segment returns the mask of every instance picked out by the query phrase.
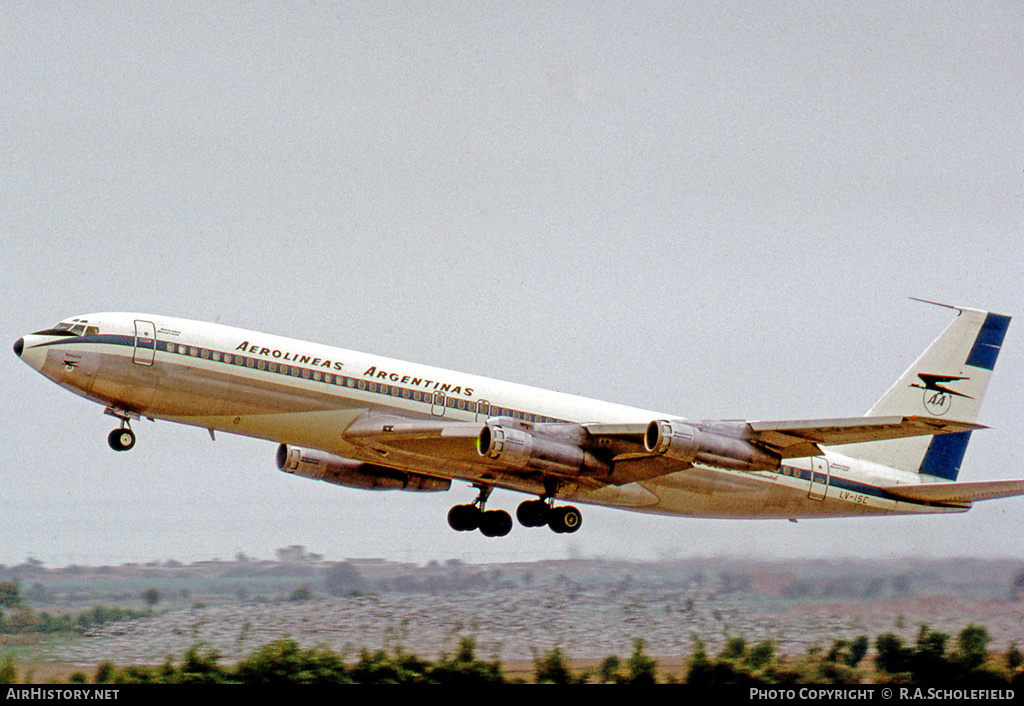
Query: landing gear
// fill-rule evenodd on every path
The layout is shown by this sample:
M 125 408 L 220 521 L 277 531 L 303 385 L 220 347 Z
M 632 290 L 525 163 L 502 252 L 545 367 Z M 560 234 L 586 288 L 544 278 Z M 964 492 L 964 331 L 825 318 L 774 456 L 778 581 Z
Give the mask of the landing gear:
M 492 489 L 488 486 L 478 485 L 479 495 L 473 503 L 453 506 L 448 513 L 448 522 L 451 528 L 461 532 L 478 530 L 484 535 L 490 537 L 502 537 L 508 535 L 512 528 L 512 517 L 504 510 L 486 511 L 485 505 Z M 549 495 L 539 499 L 524 501 L 517 507 L 516 516 L 520 524 L 525 527 L 537 527 L 548 526 L 554 533 L 574 533 L 582 526 L 582 514 L 575 506 L 553 506 Z
M 479 529 L 484 536 L 491 537 L 499 537 L 506 536 L 511 531 L 513 523 L 510 515 L 502 510 L 487 511 L 483 508 L 492 489 L 488 486 L 477 486 L 480 490 L 478 497 L 472 504 L 458 505 L 451 508 L 448 514 L 449 525 L 456 531 L 473 531 Z
M 113 430 L 108 436 L 108 444 L 114 450 L 119 452 L 130 450 L 135 444 L 136 438 L 135 434 L 130 427 L 130 420 L 139 418 L 137 414 L 130 413 L 111 407 L 104 409 L 104 413 L 115 417 L 120 420 L 120 428 Z
M 136 439 L 134 432 L 128 427 L 113 430 L 108 436 L 108 443 L 113 450 L 118 451 L 125 451 L 129 450 L 134 446 Z
M 543 500 L 532 500 L 530 501 L 525 501 L 518 506 L 516 514 L 520 524 L 525 527 L 540 527 L 548 524 L 551 511 L 551 507 Z
M 582 515 L 577 508 L 570 506 L 565 506 L 552 509 L 549 519 L 549 526 L 555 533 L 574 533 L 582 526 Z
M 546 525 L 553 531 L 557 533 L 572 533 L 577 531 L 582 524 L 582 514 L 577 508 L 570 506 L 553 507 L 549 502 L 543 499 L 524 501 L 517 509 L 517 518 L 522 526 L 529 527 L 538 527 Z

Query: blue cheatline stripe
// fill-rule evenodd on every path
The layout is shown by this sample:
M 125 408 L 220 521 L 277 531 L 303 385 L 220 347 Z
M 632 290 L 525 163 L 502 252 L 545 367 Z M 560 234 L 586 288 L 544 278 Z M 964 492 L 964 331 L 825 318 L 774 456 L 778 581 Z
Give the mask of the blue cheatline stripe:
M 979 332 L 967 359 L 966 365 L 991 370 L 993 369 L 1011 319 L 1007 316 L 989 313 Z
M 935 476 L 952 481 L 956 480 L 970 439 L 971 431 L 943 434 L 933 436 L 920 466 L 919 473 Z
M 875 486 L 859 481 L 830 475 L 829 482 L 829 488 L 846 490 L 858 494 L 871 496 L 880 499 L 894 501 L 907 505 L 912 505 L 924 507 L 960 507 L 957 503 L 932 502 L 919 500 L 913 500 L 893 494 L 883 488 Z M 791 468 L 790 473 L 792 477 L 810 481 L 811 474 L 809 471 Z M 806 493 L 806 485 L 800 490 Z M 828 499 L 835 500 L 830 494 Z

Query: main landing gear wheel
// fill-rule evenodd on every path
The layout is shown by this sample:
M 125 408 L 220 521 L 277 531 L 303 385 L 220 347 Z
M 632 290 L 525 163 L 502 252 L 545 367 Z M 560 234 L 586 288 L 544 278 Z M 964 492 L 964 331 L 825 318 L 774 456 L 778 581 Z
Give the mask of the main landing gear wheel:
M 555 533 L 573 533 L 577 531 L 582 524 L 582 515 L 577 508 L 570 506 L 563 506 L 565 507 L 552 508 L 549 520 L 549 526 Z
M 511 516 L 503 510 L 481 512 L 480 532 L 487 537 L 502 537 L 508 535 L 512 528 L 513 524 Z
M 457 531 L 473 531 L 479 529 L 482 534 L 489 537 L 499 537 L 506 536 L 511 531 L 513 523 L 510 514 L 502 510 L 485 511 L 472 504 L 452 506 L 448 514 L 448 522 L 451 528 Z
M 576 508 L 571 506 L 555 507 L 551 506 L 543 499 L 537 500 L 525 501 L 518 506 L 516 514 L 520 524 L 526 527 L 539 527 L 547 525 L 553 531 L 557 533 L 572 533 L 577 531 L 582 524 L 582 513 Z
M 480 491 L 479 496 L 473 503 L 453 506 L 448 512 L 448 522 L 451 528 L 457 531 L 473 531 L 479 529 L 482 534 L 488 537 L 504 537 L 511 531 L 513 523 L 510 514 L 502 510 L 487 511 L 483 510 L 487 499 L 492 489 L 486 486 L 477 486 Z
M 550 506 L 543 500 L 531 500 L 522 502 L 517 509 L 517 518 L 520 524 L 525 527 L 541 527 L 549 524 L 549 517 L 551 510 Z
M 476 505 L 470 504 L 453 506 L 448 513 L 448 522 L 451 528 L 457 531 L 473 531 L 479 529 L 481 521 L 481 517 L 484 513 Z
M 118 451 L 126 451 L 130 449 L 134 446 L 136 439 L 134 432 L 129 428 L 120 428 L 112 431 L 108 436 L 108 443 L 113 450 Z

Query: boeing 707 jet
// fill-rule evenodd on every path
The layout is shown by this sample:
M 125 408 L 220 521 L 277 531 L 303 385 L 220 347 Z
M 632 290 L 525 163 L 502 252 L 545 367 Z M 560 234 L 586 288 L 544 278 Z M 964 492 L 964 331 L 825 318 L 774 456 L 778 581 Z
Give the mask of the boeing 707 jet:
M 281 472 L 367 490 L 447 491 L 453 480 L 471 484 L 478 492 L 474 501 L 453 506 L 447 516 L 452 529 L 503 537 L 513 529 L 510 513 L 485 508 L 494 487 L 535 495 L 517 506 L 519 524 L 571 534 L 582 526 L 582 513 L 571 502 L 671 515 L 724 518 L 796 518 L 964 512 L 976 501 L 1024 494 L 1024 480 L 959 482 L 958 475 L 983 397 L 1010 322 L 1009 316 L 952 306 L 958 316 L 863 417 L 790 421 L 730 421 L 694 420 L 323 345 L 209 323 L 136 313 L 99 313 L 73 317 L 17 340 L 13 350 L 23 361 L 54 382 L 100 405 L 120 422 L 107 439 L 114 451 L 130 450 L 137 441 L 131 422 L 147 417 L 278 442 L 276 461 Z

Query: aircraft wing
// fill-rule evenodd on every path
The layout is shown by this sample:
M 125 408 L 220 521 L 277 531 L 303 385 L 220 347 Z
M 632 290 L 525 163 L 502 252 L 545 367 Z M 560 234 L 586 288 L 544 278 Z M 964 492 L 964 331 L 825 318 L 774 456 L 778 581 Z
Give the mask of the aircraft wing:
M 478 451 L 478 441 L 485 422 L 464 422 L 441 419 L 415 419 L 371 413 L 353 423 L 344 432 L 345 440 L 373 453 L 375 462 L 403 465 L 417 457 L 441 463 L 455 475 L 478 478 L 482 470 L 498 468 L 511 475 L 558 476 L 593 487 L 628 484 L 684 470 L 696 464 L 736 469 L 736 465 L 718 453 L 682 459 L 647 449 L 644 437 L 652 423 L 522 424 L 522 429 L 537 440 L 533 444 L 540 449 L 541 440 L 554 442 L 564 448 L 577 447 L 599 463 L 586 465 L 574 472 L 524 460 L 521 465 L 494 463 Z M 738 444 L 770 458 L 783 459 L 822 455 L 821 447 L 979 429 L 982 425 L 931 418 L 891 416 L 788 421 L 721 421 L 687 422 L 687 428 L 696 430 L 701 436 L 732 450 Z
M 891 416 L 887 417 L 865 417 L 796 421 L 768 422 L 748 422 L 749 440 L 773 449 L 784 458 L 790 458 L 821 455 L 820 446 L 830 446 L 968 431 L 985 428 L 977 424 L 937 418 L 910 416 Z
M 690 427 L 708 438 L 728 440 L 727 446 L 735 446 L 734 442 L 739 442 L 759 451 L 764 451 L 783 459 L 818 456 L 824 453 L 821 447 L 968 431 L 986 427 L 973 423 L 913 416 L 888 416 L 785 421 L 704 421 L 687 423 Z M 643 439 L 651 424 L 583 424 L 593 444 L 602 445 L 613 451 L 613 472 L 605 481 L 616 485 L 643 480 L 688 468 L 693 464 L 681 461 L 664 463 L 671 460 L 646 448 Z M 714 462 L 709 463 L 698 458 L 696 463 L 715 466 Z M 732 464 L 718 467 L 737 468 Z

